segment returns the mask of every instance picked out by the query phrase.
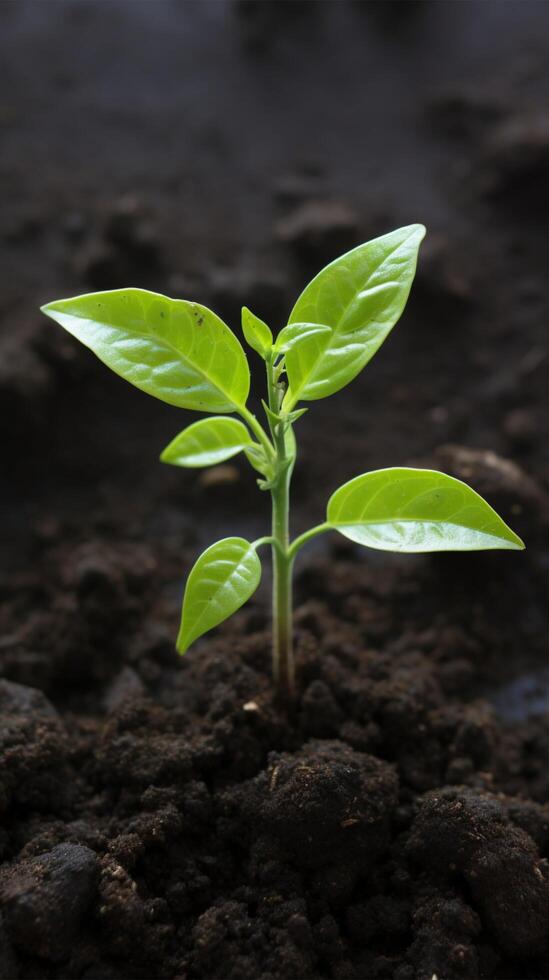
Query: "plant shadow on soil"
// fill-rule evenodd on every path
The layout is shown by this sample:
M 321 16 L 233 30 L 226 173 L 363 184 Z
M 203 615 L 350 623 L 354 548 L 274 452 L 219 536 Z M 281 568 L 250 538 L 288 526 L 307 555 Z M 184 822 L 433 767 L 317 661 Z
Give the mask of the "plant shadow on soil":
M 443 30 L 437 8 L 453 19 L 457 45 L 491 29 L 480 4 L 474 24 L 463 5 L 407 4 L 395 38 L 382 5 L 286 4 L 282 29 L 271 4 L 206 5 L 211 42 L 247 113 L 254 79 L 261 98 L 281 64 L 294 63 L 305 30 L 328 58 L 333 35 L 348 41 L 348 64 L 361 64 L 363 42 L 422 121 L 398 129 L 399 144 L 431 174 L 428 194 L 417 164 L 401 183 L 390 169 L 379 200 L 361 197 L 362 170 L 337 172 L 349 195 L 341 201 L 308 158 L 284 170 L 267 135 L 254 163 L 279 212 L 242 178 L 242 197 L 260 217 L 254 239 L 269 271 L 249 261 L 244 227 L 231 225 L 233 122 L 213 124 L 188 102 L 207 194 L 174 136 L 173 155 L 185 160 L 189 192 L 151 156 L 157 130 L 135 109 L 148 141 L 145 172 L 136 171 L 134 145 L 112 150 L 111 166 L 131 169 L 131 194 L 117 172 L 108 195 L 80 159 L 121 120 L 134 132 L 135 118 L 84 87 L 85 65 L 98 80 L 105 56 L 100 5 L 59 4 L 56 25 L 65 52 L 86 25 L 84 68 L 64 53 L 53 76 L 45 70 L 49 50 L 37 42 L 46 22 L 37 5 L 0 10 L 12 45 L 12 100 L 2 116 L 24 167 L 5 170 L 14 187 L 1 248 L 9 273 L 1 300 L 3 324 L 22 317 L 1 342 L 0 425 L 13 480 L 0 491 L 7 520 L 0 617 L 0 977 L 124 980 L 131 978 L 391 980 L 546 978 L 549 974 L 549 720 L 547 705 L 549 518 L 545 217 L 540 204 L 549 173 L 549 144 L 541 110 L 547 78 L 516 55 L 516 73 L 506 89 L 507 48 L 494 51 L 494 79 L 466 85 L 457 54 L 457 89 L 441 95 L 451 69 L 429 61 Z M 242 302 L 277 322 L 309 274 L 356 241 L 419 218 L 435 227 L 425 246 L 407 318 L 361 379 L 344 393 L 317 405 L 299 422 L 294 504 L 296 531 L 321 518 L 326 499 L 338 483 L 368 468 L 409 463 L 439 467 L 473 484 L 527 541 L 527 553 L 398 558 L 365 552 L 334 536 L 305 553 L 296 572 L 297 703 L 291 713 L 273 697 L 269 668 L 268 578 L 249 606 L 179 661 L 174 651 L 183 576 L 200 547 L 227 533 L 265 534 L 268 503 L 239 462 L 192 477 L 156 464 L 158 453 L 178 429 L 173 411 L 130 389 L 31 312 L 52 294 L 137 283 L 206 302 L 234 323 Z M 73 99 L 90 99 L 90 126 L 66 164 L 29 170 L 35 152 L 14 65 L 31 44 L 50 114 L 34 127 L 63 127 Z M 178 5 L 163 4 L 157 23 L 141 23 L 148 5 L 120 4 L 112 15 L 134 44 L 136 65 L 148 66 L 149 37 L 163 36 L 166 70 L 153 93 L 161 122 L 172 123 L 180 109 L 166 98 L 174 48 L 182 43 L 193 71 L 203 52 L 197 26 L 183 38 Z M 410 95 L 395 63 L 431 67 L 438 88 Z M 282 82 L 280 130 L 300 122 Z M 122 104 L 136 78 L 130 70 L 116 78 Z M 532 30 L 547 19 L 542 5 L 526 5 Z M 318 70 L 308 66 L 302 91 L 318 90 Z M 211 90 L 212 117 L 224 118 L 222 93 Z M 500 15 L 517 31 L 515 5 L 499 5 Z M 340 146 L 348 137 L 348 119 L 335 124 Z M 195 251 L 199 270 L 175 258 Z M 323 176 L 342 165 L 335 150 Z M 395 189 L 414 197 L 414 215 Z

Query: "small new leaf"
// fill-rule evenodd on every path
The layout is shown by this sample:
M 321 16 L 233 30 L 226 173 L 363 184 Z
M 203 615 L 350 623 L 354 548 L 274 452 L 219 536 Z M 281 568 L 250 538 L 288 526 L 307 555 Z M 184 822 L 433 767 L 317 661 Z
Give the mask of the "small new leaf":
M 196 468 L 216 465 L 234 456 L 252 444 L 253 441 L 248 430 L 242 422 L 232 418 L 216 416 L 195 422 L 177 435 L 161 454 L 160 461 L 177 466 Z
M 287 418 L 292 424 L 300 418 L 307 412 L 308 412 L 308 408 L 302 408 L 288 413 Z
M 316 400 L 333 394 L 352 381 L 374 355 L 400 317 L 407 300 L 415 272 L 418 250 L 425 233 L 424 225 L 415 224 L 399 229 L 355 248 L 330 264 L 316 276 L 299 297 L 290 315 L 289 324 L 313 323 L 330 327 L 327 333 L 312 333 L 296 346 L 289 349 L 286 358 L 286 368 L 289 381 L 284 407 L 290 410 L 299 400 Z
M 487 502 L 462 481 L 436 471 L 410 468 L 388 468 L 364 474 L 343 485 L 330 498 L 327 510 L 327 520 L 331 527 L 353 541 L 375 549 L 399 552 L 469 551 L 491 549 L 524 549 L 524 543 L 503 521 Z
M 42 310 L 90 349 L 112 370 L 140 389 L 174 406 L 203 412 L 226 413 L 245 406 L 250 384 L 248 363 L 240 343 L 226 324 L 214 313 L 200 304 L 173 299 L 141 289 L 130 288 L 84 295 L 47 304 Z
M 201 555 L 190 572 L 184 594 L 181 623 L 177 643 L 177 650 L 183 655 L 193 642 L 236 612 L 255 593 L 261 578 L 261 565 L 253 544 L 242 538 L 232 537 L 217 541 Z
M 309 410 L 306 408 L 299 409 L 288 413 L 284 413 L 278 414 L 272 411 L 265 401 L 262 399 L 262 406 L 268 419 L 272 426 L 276 426 L 280 424 L 287 425 L 292 424 L 305 414 Z
M 271 427 L 275 427 L 283 422 L 281 415 L 271 410 L 268 404 L 262 398 L 261 403 Z
M 269 354 L 271 350 L 273 342 L 273 336 L 271 331 L 267 324 L 250 311 L 247 307 L 242 307 L 242 327 L 245 338 L 250 347 L 254 350 L 265 360 Z

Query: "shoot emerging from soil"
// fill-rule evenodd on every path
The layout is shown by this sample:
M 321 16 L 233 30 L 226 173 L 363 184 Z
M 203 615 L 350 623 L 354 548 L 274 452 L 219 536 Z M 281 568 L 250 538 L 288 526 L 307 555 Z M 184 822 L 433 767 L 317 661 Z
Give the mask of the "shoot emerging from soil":
M 273 569 L 273 677 L 282 696 L 291 700 L 295 689 L 292 617 L 292 578 L 294 562 L 302 546 L 316 536 L 331 530 L 369 548 L 408 553 L 524 548 L 522 541 L 475 491 L 456 478 L 429 469 L 389 468 L 361 474 L 336 490 L 327 503 L 326 520 L 292 540 L 289 527 L 289 494 L 296 457 L 295 424 L 307 409 L 303 404 L 330 396 L 352 381 L 372 358 L 404 311 L 415 272 L 419 247 L 426 231 L 422 225 L 409 225 L 361 245 L 329 264 L 308 284 L 293 307 L 287 324 L 274 338 L 269 326 L 247 308 L 242 309 L 242 329 L 245 340 L 265 363 L 266 397 L 262 402 L 266 422 L 262 424 L 248 406 L 250 374 L 246 355 L 237 337 L 216 314 L 199 304 L 132 288 L 89 294 L 47 304 L 42 310 L 93 351 L 108 367 L 142 390 L 174 406 L 209 415 L 185 428 L 162 452 L 162 462 L 190 468 L 216 465 L 242 452 L 259 475 L 258 486 L 272 498 L 271 534 L 252 542 L 240 537 L 228 537 L 210 546 L 197 560 L 187 579 L 177 648 L 182 655 L 197 638 L 227 619 L 253 595 L 261 579 L 259 547 L 271 546 Z

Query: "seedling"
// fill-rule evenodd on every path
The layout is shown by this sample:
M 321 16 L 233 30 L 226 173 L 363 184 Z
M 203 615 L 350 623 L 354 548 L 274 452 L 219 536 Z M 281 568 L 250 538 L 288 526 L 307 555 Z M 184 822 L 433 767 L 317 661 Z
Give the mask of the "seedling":
M 403 312 L 415 272 L 418 250 L 425 233 L 423 225 L 410 225 L 361 245 L 329 264 L 306 286 L 276 340 L 268 326 L 246 307 L 242 311 L 242 330 L 247 343 L 265 362 L 267 399 L 262 402 L 267 422 L 263 426 L 247 405 L 250 386 L 249 364 L 239 340 L 219 317 L 203 305 L 133 288 L 89 294 L 48 304 L 41 309 L 93 351 L 106 365 L 138 388 L 174 406 L 211 414 L 183 430 L 160 455 L 163 462 L 190 468 L 216 465 L 242 452 L 259 475 L 258 486 L 272 496 L 272 534 L 251 542 L 239 536 L 217 541 L 202 554 L 190 572 L 185 590 L 177 648 L 182 655 L 198 638 L 236 612 L 256 591 L 262 574 L 258 548 L 271 546 L 273 567 L 273 671 L 275 683 L 284 696 L 292 698 L 295 686 L 292 628 L 292 572 L 297 554 L 310 539 L 332 530 L 366 547 L 397 552 L 470 551 L 488 549 L 523 549 L 522 541 L 475 491 L 457 479 L 429 469 L 389 468 L 363 474 L 337 488 L 328 502 L 325 521 L 291 540 L 289 532 L 289 489 L 296 457 L 295 424 L 307 409 L 301 404 L 330 396 L 352 381 L 375 354 Z

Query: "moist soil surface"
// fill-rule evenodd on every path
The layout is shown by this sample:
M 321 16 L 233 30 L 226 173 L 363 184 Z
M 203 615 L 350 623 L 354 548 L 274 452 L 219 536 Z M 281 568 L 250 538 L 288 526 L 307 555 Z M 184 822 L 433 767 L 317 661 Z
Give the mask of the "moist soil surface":
M 547 4 L 195 4 L 161 3 L 0 4 L 2 172 L 0 421 L 6 473 L 1 489 L 4 546 L 0 574 L 0 977 L 10 978 L 310 980 L 549 978 L 549 474 L 547 224 L 549 173 Z M 299 457 L 294 480 L 293 530 L 321 521 L 326 498 L 341 482 L 372 467 L 411 464 L 440 468 L 472 483 L 527 541 L 527 552 L 400 557 L 364 551 L 336 537 L 316 540 L 297 564 L 295 591 L 298 694 L 292 707 L 276 701 L 270 678 L 269 571 L 251 604 L 180 660 L 174 650 L 184 577 L 201 547 L 227 534 L 262 535 L 268 530 L 268 500 L 241 462 L 193 474 L 159 465 L 159 451 L 189 419 L 122 383 L 35 311 L 40 303 L 61 295 L 132 284 L 208 303 L 236 327 L 243 302 L 275 326 L 282 325 L 297 291 L 322 264 L 358 242 L 418 219 L 430 227 L 413 293 L 402 323 L 353 387 L 314 406 L 297 425 Z

